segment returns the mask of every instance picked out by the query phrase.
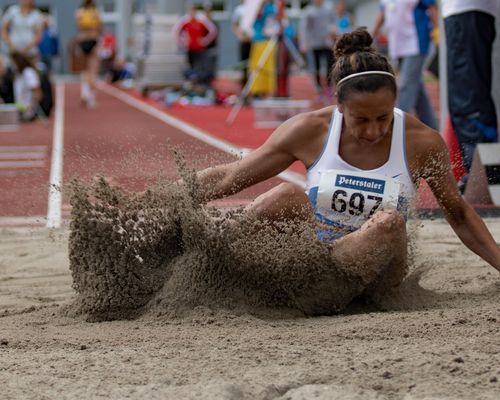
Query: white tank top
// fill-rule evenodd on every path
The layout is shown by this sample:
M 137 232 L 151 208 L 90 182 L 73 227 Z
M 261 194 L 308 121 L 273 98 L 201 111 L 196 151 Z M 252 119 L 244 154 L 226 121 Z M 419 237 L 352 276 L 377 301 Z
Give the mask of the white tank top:
M 339 148 L 342 126 L 343 115 L 335 107 L 333 114 L 326 142 L 322 152 L 319 157 L 307 172 L 307 192 L 319 221 L 335 228 L 339 231 L 337 237 L 358 229 L 378 208 L 397 208 L 407 215 L 409 204 L 415 195 L 416 190 L 411 178 L 406 157 L 406 144 L 405 113 L 399 109 L 394 108 L 394 119 L 390 152 L 388 160 L 380 167 L 369 170 L 363 170 L 349 164 L 340 157 Z

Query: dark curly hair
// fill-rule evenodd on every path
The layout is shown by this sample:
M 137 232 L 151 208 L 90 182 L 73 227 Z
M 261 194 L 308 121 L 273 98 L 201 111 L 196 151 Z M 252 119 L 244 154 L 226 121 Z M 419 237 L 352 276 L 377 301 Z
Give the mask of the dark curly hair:
M 336 62 L 333 67 L 332 74 L 333 79 L 336 84 L 342 79 L 352 74 L 367 71 L 381 71 L 388 72 L 394 75 L 394 71 L 388 59 L 372 47 L 373 39 L 364 26 L 341 36 L 336 43 L 334 47 L 334 51 Z M 374 92 L 381 88 L 388 88 L 397 96 L 397 88 L 395 79 L 389 76 L 383 75 L 368 75 L 354 78 L 347 81 L 337 88 L 338 103 L 342 103 L 350 93 L 355 92 Z

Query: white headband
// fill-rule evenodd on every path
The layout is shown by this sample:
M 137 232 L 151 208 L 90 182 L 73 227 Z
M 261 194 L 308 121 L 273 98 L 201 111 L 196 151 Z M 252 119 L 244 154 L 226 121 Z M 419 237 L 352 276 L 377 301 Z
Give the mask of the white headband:
M 394 79 L 396 79 L 394 75 L 388 72 L 384 71 L 365 71 L 363 72 L 355 73 L 347 76 L 340 80 L 337 84 L 337 88 L 346 81 L 359 76 L 372 75 L 384 75 L 389 76 Z

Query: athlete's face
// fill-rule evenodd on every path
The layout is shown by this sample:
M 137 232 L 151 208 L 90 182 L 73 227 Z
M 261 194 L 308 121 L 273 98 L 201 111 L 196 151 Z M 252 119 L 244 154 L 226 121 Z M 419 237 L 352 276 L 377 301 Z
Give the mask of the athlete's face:
M 381 141 L 391 129 L 393 118 L 393 109 L 395 105 L 396 98 L 391 90 L 387 88 L 382 88 L 374 92 L 354 92 L 349 94 L 342 104 L 339 104 L 339 110 L 343 115 L 346 132 L 354 137 L 361 143 L 369 145 L 375 144 Z

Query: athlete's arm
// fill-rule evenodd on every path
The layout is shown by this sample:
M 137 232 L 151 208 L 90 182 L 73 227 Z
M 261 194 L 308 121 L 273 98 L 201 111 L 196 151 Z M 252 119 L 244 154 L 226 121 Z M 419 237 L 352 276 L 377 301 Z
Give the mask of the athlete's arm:
M 300 115 L 285 122 L 277 128 L 265 143 L 247 156 L 234 162 L 206 169 L 198 173 L 199 184 L 205 201 L 208 201 L 234 194 L 248 187 L 275 176 L 287 168 L 298 159 L 296 154 L 301 145 L 301 140 L 307 136 L 308 127 L 305 118 Z
M 464 201 L 458 189 L 453 175 L 446 145 L 438 133 L 422 125 L 423 132 L 419 136 L 418 152 L 416 161 L 419 171 L 419 177 L 424 178 L 429 185 L 444 213 L 447 220 L 457 235 L 467 247 L 486 261 L 500 272 L 500 249 L 486 226 L 480 217 L 470 205 Z M 419 154 L 422 158 L 418 160 Z

